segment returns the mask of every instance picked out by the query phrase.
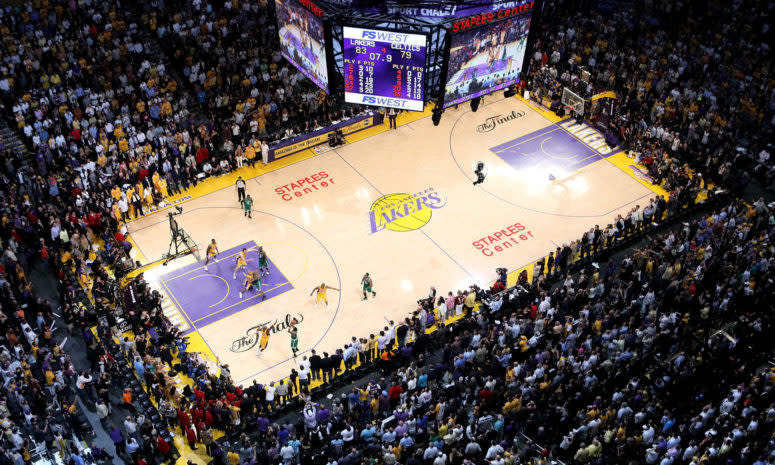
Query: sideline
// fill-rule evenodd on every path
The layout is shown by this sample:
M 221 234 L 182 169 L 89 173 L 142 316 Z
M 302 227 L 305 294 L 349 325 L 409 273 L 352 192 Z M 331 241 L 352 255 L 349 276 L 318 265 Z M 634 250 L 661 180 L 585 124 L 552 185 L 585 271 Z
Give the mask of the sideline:
M 209 178 L 182 192 L 168 197 L 165 202 L 165 206 L 154 210 L 150 213 L 140 217 L 130 219 L 125 223 L 128 225 L 140 219 L 182 204 L 225 188 L 233 187 L 238 177 L 242 176 L 247 181 L 320 155 L 314 148 L 314 146 L 294 154 L 286 156 L 271 162 L 266 165 L 262 165 L 257 156 L 256 163 L 253 167 L 246 165 L 225 175 Z M 347 144 L 358 142 L 390 130 L 385 119 L 383 124 L 370 127 L 347 136 Z M 408 125 L 421 119 L 431 116 L 431 105 L 427 105 L 423 112 L 408 112 L 398 115 L 397 122 L 398 126 Z

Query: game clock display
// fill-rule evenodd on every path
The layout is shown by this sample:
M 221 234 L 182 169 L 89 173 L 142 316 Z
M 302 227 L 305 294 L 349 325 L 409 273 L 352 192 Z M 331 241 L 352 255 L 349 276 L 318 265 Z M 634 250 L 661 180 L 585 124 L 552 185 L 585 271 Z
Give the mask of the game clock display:
M 427 40 L 425 35 L 383 30 L 343 27 L 343 41 L 345 102 L 417 111 L 424 111 L 424 84 Z

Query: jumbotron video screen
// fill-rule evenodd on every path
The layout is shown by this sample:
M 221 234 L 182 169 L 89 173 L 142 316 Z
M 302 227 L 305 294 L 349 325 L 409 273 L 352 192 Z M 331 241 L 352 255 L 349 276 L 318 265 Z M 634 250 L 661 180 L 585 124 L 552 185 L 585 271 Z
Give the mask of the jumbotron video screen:
M 314 13 L 300 4 L 295 0 L 275 0 L 278 28 L 282 55 L 296 66 L 301 72 L 326 92 L 329 93 L 329 81 L 325 45 L 325 35 L 322 19 Z
M 510 16 L 500 21 L 485 22 L 482 26 L 464 29 L 473 22 L 464 20 L 457 22 L 453 27 L 450 49 L 447 78 L 444 91 L 444 107 L 446 108 L 510 86 L 519 82 L 519 76 L 522 71 L 526 51 L 532 11 L 528 11 L 522 14 Z M 462 30 L 455 34 L 455 28 Z

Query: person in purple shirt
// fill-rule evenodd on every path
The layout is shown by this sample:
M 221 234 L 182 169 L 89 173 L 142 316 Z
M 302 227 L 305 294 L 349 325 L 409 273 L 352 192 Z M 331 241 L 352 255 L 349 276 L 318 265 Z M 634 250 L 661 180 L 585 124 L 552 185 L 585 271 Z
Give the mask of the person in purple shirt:
M 406 433 L 407 433 L 408 429 L 407 425 L 402 421 L 398 421 L 398 425 L 395 427 L 394 431 L 396 435 L 397 438 L 403 438 Z
M 316 416 L 317 422 L 320 426 L 321 425 L 325 423 L 329 420 L 330 416 L 330 412 L 325 406 L 321 404 Z
M 265 442 L 270 422 L 267 418 L 263 416 L 259 416 L 257 420 L 257 427 L 259 434 L 259 440 L 263 443 Z
M 124 439 L 123 435 L 120 430 L 116 425 L 113 425 L 110 431 L 109 430 L 109 435 L 114 444 L 117 454 L 121 454 L 124 450 Z
M 390 407 L 390 399 L 386 391 L 383 390 L 378 400 L 379 402 L 379 411 L 384 414 L 385 414 L 389 411 Z
M 280 444 L 283 445 L 288 441 L 290 433 L 284 426 L 280 426 L 280 428 L 277 432 L 277 438 Z

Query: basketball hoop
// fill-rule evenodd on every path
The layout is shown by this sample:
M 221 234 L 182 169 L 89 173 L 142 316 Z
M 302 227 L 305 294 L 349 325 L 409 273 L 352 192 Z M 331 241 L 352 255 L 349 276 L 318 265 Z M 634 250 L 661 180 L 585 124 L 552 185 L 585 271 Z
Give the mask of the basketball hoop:
M 566 115 L 574 116 L 578 119 L 583 118 L 585 106 L 584 99 L 579 95 L 570 90 L 568 87 L 564 87 L 561 102 Z

